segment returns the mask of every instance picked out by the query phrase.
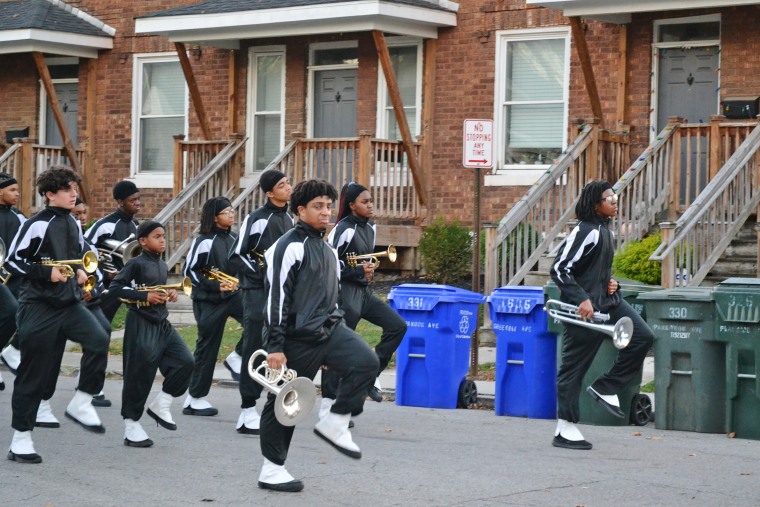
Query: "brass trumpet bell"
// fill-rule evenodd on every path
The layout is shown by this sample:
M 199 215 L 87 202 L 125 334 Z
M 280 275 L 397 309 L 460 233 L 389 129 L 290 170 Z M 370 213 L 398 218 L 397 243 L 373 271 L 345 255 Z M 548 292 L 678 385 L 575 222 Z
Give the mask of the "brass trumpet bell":
M 316 389 L 312 381 L 304 377 L 297 377 L 296 370 L 288 369 L 283 365 L 279 370 L 270 369 L 266 361 L 267 351 L 260 349 L 253 353 L 248 363 L 248 373 L 252 379 L 271 392 L 276 395 L 275 404 L 275 416 L 279 423 L 285 426 L 294 426 L 302 421 L 310 415 L 316 400 Z M 255 364 L 262 355 L 264 360 L 256 369 Z
M 61 272 L 65 277 L 69 278 L 74 276 L 74 270 L 73 266 L 81 265 L 83 270 L 87 273 L 90 274 L 95 272 L 98 266 L 98 259 L 96 254 L 91 251 L 87 251 L 84 255 L 82 259 L 62 260 L 52 260 L 48 258 L 43 258 L 41 264 L 59 268 Z
M 380 263 L 379 257 L 387 257 L 390 262 L 393 263 L 397 260 L 397 252 L 395 246 L 389 245 L 386 251 L 369 254 L 358 255 L 351 253 L 347 254 L 346 261 L 350 267 L 355 267 L 359 264 L 365 261 L 370 261 L 373 269 L 376 269 Z
M 579 326 L 584 327 L 598 331 L 608 335 L 612 338 L 614 346 L 619 349 L 623 349 L 627 347 L 631 340 L 633 332 L 633 321 L 628 317 L 622 317 L 618 322 L 613 325 L 603 324 L 611 319 L 608 314 L 596 312 L 591 320 L 586 320 L 579 315 L 577 306 L 557 300 L 550 299 L 545 304 L 544 309 L 552 318 Z
M 153 291 L 162 292 L 166 292 L 169 290 L 173 289 L 182 291 L 186 296 L 190 296 L 192 292 L 192 283 L 189 277 L 184 277 L 180 283 L 174 284 L 163 285 L 149 286 L 145 286 L 137 288 L 136 290 L 141 291 L 149 292 Z
M 228 274 L 222 271 L 215 267 L 209 268 L 203 268 L 202 272 L 206 278 L 237 287 L 239 284 L 239 279 Z

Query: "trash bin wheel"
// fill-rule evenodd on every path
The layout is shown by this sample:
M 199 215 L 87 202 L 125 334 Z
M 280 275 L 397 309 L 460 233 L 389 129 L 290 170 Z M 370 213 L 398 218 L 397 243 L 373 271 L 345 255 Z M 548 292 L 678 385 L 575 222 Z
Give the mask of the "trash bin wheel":
M 463 379 L 458 390 L 457 407 L 460 408 L 468 408 L 472 404 L 477 402 L 478 394 L 476 384 L 471 380 L 467 379 Z
M 644 426 L 653 419 L 652 406 L 651 400 L 648 395 L 642 394 L 636 394 L 632 399 L 630 415 L 630 422 L 635 425 L 640 426 Z

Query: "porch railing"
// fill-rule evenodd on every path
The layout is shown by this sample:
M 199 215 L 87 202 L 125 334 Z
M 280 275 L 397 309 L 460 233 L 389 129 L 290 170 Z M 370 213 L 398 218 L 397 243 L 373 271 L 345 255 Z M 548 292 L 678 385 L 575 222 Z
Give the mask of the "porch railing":
M 185 141 L 185 135 L 174 136 L 175 145 L 174 154 L 175 158 L 174 165 L 174 195 L 177 195 L 185 185 L 203 171 L 216 156 L 228 145 L 230 141 L 201 141 L 203 140 Z M 239 136 L 235 135 L 232 140 L 240 140 Z
M 164 256 L 171 270 L 178 264 L 186 253 L 199 227 L 202 206 L 208 199 L 218 196 L 225 196 L 232 199 L 236 192 L 239 179 L 241 150 L 245 143 L 245 138 L 230 142 L 212 158 L 205 168 L 187 183 L 170 203 L 157 214 L 154 219 L 162 223 L 166 229 L 167 244 Z
M 760 201 L 760 125 L 757 125 L 730 157 L 723 167 L 675 223 L 662 224 L 663 240 L 650 259 L 662 261 L 662 284 L 666 287 L 681 285 L 699 285 L 729 245 L 751 214 L 756 212 Z M 686 276 L 675 277 L 677 272 Z

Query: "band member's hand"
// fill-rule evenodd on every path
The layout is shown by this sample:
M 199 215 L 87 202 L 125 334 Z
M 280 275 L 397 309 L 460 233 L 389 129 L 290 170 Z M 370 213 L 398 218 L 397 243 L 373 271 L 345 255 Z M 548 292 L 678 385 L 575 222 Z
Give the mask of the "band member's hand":
M 277 370 L 281 368 L 282 366 L 286 364 L 286 356 L 282 353 L 271 353 L 267 355 L 267 361 L 269 368 Z
M 178 294 L 176 290 L 174 289 L 169 289 L 167 295 L 169 303 L 170 302 L 177 302 L 178 300 Z
M 581 303 L 578 307 L 578 313 L 582 318 L 587 319 L 592 319 L 594 312 L 594 308 L 589 298 Z
M 619 288 L 619 284 L 616 280 L 612 279 L 608 282 L 608 295 L 613 295 Z
M 220 291 L 223 292 L 229 292 L 236 291 L 238 287 L 237 288 L 237 284 L 225 282 L 220 282 Z
M 147 302 L 151 305 L 156 305 L 165 304 L 166 302 L 167 295 L 162 292 L 158 291 L 149 291 L 147 297 Z
M 118 271 L 106 271 L 105 274 L 109 281 L 113 280 L 118 274 Z
M 373 280 L 374 270 L 375 270 L 371 262 L 364 261 L 362 264 L 364 271 L 365 278 L 369 281 Z
M 59 267 L 53 266 L 51 270 L 50 281 L 55 283 L 66 282 L 68 279 L 68 277 L 64 276 Z
M 83 270 L 79 269 L 76 270 L 77 284 L 80 285 L 84 285 L 87 281 L 88 277 L 87 273 Z
M 85 302 L 89 302 L 93 299 L 92 295 L 90 291 L 84 291 L 83 294 L 83 299 Z

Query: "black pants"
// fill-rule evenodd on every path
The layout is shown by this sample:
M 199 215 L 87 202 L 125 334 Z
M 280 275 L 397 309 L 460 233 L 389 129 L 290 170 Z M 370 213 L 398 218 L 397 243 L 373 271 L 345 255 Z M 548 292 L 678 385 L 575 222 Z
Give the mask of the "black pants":
M 42 400 L 50 400 L 56 391 L 57 383 L 60 371 L 63 354 L 65 350 L 66 341 L 61 341 L 60 346 L 60 350 L 54 353 L 54 357 L 60 358 L 53 367 L 47 384 L 43 393 Z M 85 304 L 86 307 L 109 337 L 110 344 L 111 325 L 105 318 L 102 313 L 98 304 L 93 305 Z M 99 367 L 98 358 L 88 350 L 83 349 L 83 352 L 80 364 L 80 380 L 83 373 L 87 370 Z M 77 342 L 76 337 L 69 337 L 68 339 Z
M 579 399 L 582 381 L 604 339 L 611 339 L 608 335 L 591 329 L 563 322 L 564 332 L 564 341 L 560 367 L 557 378 L 558 418 L 574 423 L 580 421 Z M 628 346 L 619 351 L 615 360 L 608 371 L 594 381 L 592 387 L 602 395 L 616 394 L 624 389 L 641 367 L 645 358 L 653 343 L 654 335 L 645 320 L 623 299 L 620 304 L 609 311 L 610 321 L 606 324 L 613 324 L 625 316 L 632 319 L 634 326 L 633 336 Z
M 243 309 L 242 296 L 239 291 L 230 297 L 218 303 L 213 303 L 202 301 L 193 301 L 193 310 L 197 325 L 198 333 L 194 355 L 194 366 L 189 387 L 189 394 L 194 398 L 202 398 L 209 394 L 219 350 L 222 340 L 227 319 L 232 317 L 243 325 Z
M 0 349 L 4 348 L 9 342 L 16 332 L 16 315 L 18 308 L 18 304 L 15 297 L 5 285 L 0 285 Z
M 105 317 L 109 323 L 111 323 L 116 313 L 122 304 L 122 303 L 112 292 L 106 291 L 100 296 L 100 303 L 101 309 Z
M 21 353 L 21 359 L 14 385 L 12 400 L 13 415 L 12 427 L 19 431 L 29 431 L 33 429 L 39 404 L 51 382 L 50 375 L 59 375 L 55 365 L 60 365 L 67 338 L 80 343 L 83 350 L 83 365 L 78 387 L 83 392 L 94 395 L 99 393 L 103 388 L 108 350 L 108 337 L 93 315 L 82 302 L 61 308 L 45 303 L 20 303 L 17 315 L 18 334 Z
M 382 333 L 380 341 L 375 348 L 379 363 L 378 375 L 385 369 L 406 333 L 407 327 L 405 320 L 386 303 L 374 296 L 368 286 L 363 286 L 355 284 L 342 284 L 341 289 L 341 298 L 340 307 L 344 310 L 346 325 L 354 331 L 362 318 L 375 325 L 381 327 Z M 328 369 L 322 372 L 322 393 L 323 397 L 334 399 L 340 379 L 334 372 Z
M 169 322 L 165 319 L 159 322 L 152 322 L 139 315 L 134 311 L 128 311 L 125 326 L 123 363 L 124 379 L 121 414 L 124 419 L 128 418 L 136 421 L 140 419 L 143 413 L 144 407 L 155 379 L 156 373 L 159 370 L 164 378 L 162 390 L 173 397 L 181 396 L 187 389 L 193 369 L 193 356 L 185 343 Z
M 241 373 L 239 383 L 239 389 L 241 397 L 241 409 L 249 408 L 255 405 L 261 394 L 263 387 L 252 379 L 248 373 L 248 365 L 251 356 L 255 351 L 263 348 L 263 341 L 262 336 L 264 324 L 264 308 L 267 296 L 265 288 L 243 289 L 243 309 L 244 315 L 243 332 L 242 361 Z M 256 362 L 256 367 L 261 364 L 263 358 Z
M 372 385 L 379 366 L 377 357 L 363 339 L 341 322 L 334 330 L 326 342 L 317 344 L 289 339 L 285 340 L 285 353 L 288 368 L 296 370 L 299 376 L 313 379 L 320 367 L 324 365 L 336 372 L 341 380 L 336 400 L 330 411 L 339 414 L 349 414 L 357 415 L 362 412 L 368 388 Z M 275 397 L 270 391 L 261 416 L 260 441 L 262 455 L 271 462 L 280 465 L 285 463 L 295 426 L 283 426 L 276 419 L 274 409 Z

